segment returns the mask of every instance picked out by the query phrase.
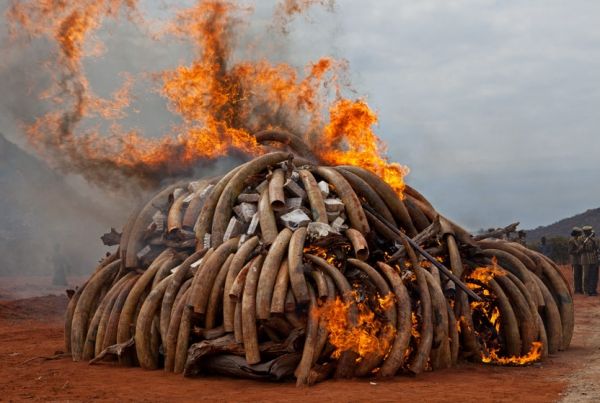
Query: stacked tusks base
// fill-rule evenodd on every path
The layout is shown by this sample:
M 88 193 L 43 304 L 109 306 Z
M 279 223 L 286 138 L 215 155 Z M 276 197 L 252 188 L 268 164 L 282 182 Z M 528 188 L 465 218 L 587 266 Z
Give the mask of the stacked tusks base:
M 440 215 L 422 195 L 407 185 L 402 197 L 375 174 L 356 166 L 320 166 L 305 144 L 285 132 L 268 131 L 257 134 L 257 139 L 274 150 L 237 167 L 224 176 L 177 183 L 164 189 L 130 217 L 118 241 L 118 250 L 104 258 L 87 282 L 71 297 L 65 319 L 65 345 L 75 361 L 117 361 L 122 365 L 194 375 L 216 374 L 257 379 L 296 379 L 297 385 L 309 385 L 329 378 L 384 377 L 452 367 L 460 360 L 522 366 L 569 347 L 575 318 L 571 290 L 556 264 L 541 254 L 509 241 L 474 237 L 454 223 Z M 455 274 L 454 282 L 439 266 Z

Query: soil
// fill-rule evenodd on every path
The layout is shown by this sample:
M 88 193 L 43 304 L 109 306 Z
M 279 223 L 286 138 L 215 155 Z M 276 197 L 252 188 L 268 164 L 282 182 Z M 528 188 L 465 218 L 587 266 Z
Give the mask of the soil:
M 94 365 L 72 362 L 69 357 L 54 356 L 63 350 L 63 316 L 67 303 L 67 297 L 63 295 L 36 296 L 30 289 L 29 298 L 21 299 L 22 289 L 13 285 L 19 280 L 0 278 L 0 401 L 91 401 L 271 401 L 338 401 L 351 402 L 374 401 L 420 401 L 503 402 L 600 401 L 600 332 L 600 298 L 576 296 L 576 328 L 571 348 L 534 365 L 520 368 L 491 366 L 463 362 L 456 368 L 422 374 L 416 377 L 400 376 L 390 380 L 368 379 L 341 381 L 327 381 L 309 388 L 296 388 L 293 383 L 268 383 L 219 377 L 189 378 L 157 371 L 146 371 L 139 368 L 124 368 L 110 362 Z M 11 289 L 17 290 L 19 299 L 11 299 Z

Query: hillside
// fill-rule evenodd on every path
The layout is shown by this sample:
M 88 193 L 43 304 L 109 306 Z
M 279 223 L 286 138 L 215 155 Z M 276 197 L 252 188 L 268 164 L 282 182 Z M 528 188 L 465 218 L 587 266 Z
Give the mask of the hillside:
M 593 226 L 596 232 L 600 232 L 600 208 L 595 208 L 562 220 L 546 226 L 541 226 L 531 230 L 527 230 L 527 238 L 528 242 L 536 242 L 543 236 L 550 238 L 558 236 L 568 237 L 573 227 L 576 226 L 581 227 L 585 225 L 589 225 Z
M 63 177 L 51 169 L 44 163 L 26 152 L 8 140 L 0 132 L 0 275 L 15 274 L 51 274 L 52 259 L 57 248 L 74 273 L 91 270 L 94 264 L 103 252 L 99 236 L 110 227 L 105 209 L 98 204 L 92 197 L 82 195 L 77 188 L 67 183 Z

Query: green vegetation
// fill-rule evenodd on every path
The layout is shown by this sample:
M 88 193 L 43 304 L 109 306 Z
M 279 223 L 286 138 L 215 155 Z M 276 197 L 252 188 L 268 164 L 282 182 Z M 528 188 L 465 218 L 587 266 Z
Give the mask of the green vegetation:
M 560 264 L 566 264 L 569 262 L 568 247 L 568 237 L 556 236 L 555 237 L 547 238 L 546 241 L 546 255 L 557 263 Z M 541 245 L 539 241 L 532 244 L 528 244 L 527 246 L 532 249 L 543 253 Z

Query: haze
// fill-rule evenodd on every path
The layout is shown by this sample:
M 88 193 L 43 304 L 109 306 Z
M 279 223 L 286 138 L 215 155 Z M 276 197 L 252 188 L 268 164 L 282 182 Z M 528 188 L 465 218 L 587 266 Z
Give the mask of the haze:
M 253 22 L 243 40 L 256 44 L 273 59 L 287 60 L 298 66 L 325 55 L 348 59 L 355 96 L 363 96 L 379 114 L 380 122 L 377 132 L 389 147 L 389 157 L 410 167 L 409 183 L 424 193 L 440 211 L 473 230 L 520 221 L 525 229 L 545 224 L 599 205 L 600 141 L 597 134 L 600 121 L 600 3 L 595 1 L 398 1 L 386 0 L 367 5 L 362 1 L 338 1 L 333 13 L 316 8 L 291 23 L 289 36 L 282 40 L 261 29 L 271 21 L 273 3 L 259 2 Z M 107 94 L 118 85 L 114 77 L 120 71 L 156 70 L 185 59 L 187 48 L 176 43 L 160 49 L 130 25 L 111 27 L 110 34 L 101 34 L 108 50 L 100 59 L 86 67 L 100 94 Z M 33 74 L 44 54 L 38 50 L 23 54 L 14 54 L 3 62 L 10 74 L 2 73 L 2 93 L 13 95 L 0 104 L 0 132 L 23 146 L 17 120 L 30 121 L 39 110 L 31 96 L 21 89 L 24 73 Z M 171 116 L 156 97 L 149 96 L 139 100 L 141 112 L 130 118 L 130 124 L 159 132 L 173 123 Z M 162 16 L 164 8 L 146 4 L 154 16 Z

